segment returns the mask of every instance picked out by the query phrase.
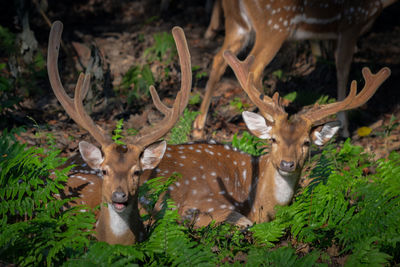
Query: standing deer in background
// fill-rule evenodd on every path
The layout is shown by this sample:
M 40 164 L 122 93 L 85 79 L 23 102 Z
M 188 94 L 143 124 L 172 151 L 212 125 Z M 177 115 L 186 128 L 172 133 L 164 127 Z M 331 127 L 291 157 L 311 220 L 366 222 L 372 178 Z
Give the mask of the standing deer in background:
M 274 205 L 286 205 L 291 202 L 307 156 L 311 142 L 319 146 L 327 142 L 338 130 L 341 123 L 337 121 L 321 124 L 322 119 L 338 112 L 356 108 L 364 104 L 373 96 L 377 89 L 390 75 L 390 70 L 386 68 L 381 69 L 377 74 L 373 75 L 367 67 L 362 70 L 365 81 L 365 87 L 357 95 L 357 83 L 353 80 L 349 95 L 343 100 L 332 104 L 320 105 L 316 104 L 310 109 L 290 116 L 284 111 L 277 93 L 271 98 L 260 93 L 256 87 L 258 83 L 254 83 L 254 74 L 250 71 L 255 58 L 251 55 L 243 62 L 239 61 L 232 52 L 228 51 L 223 54 L 225 59 L 232 68 L 240 84 L 254 104 L 259 108 L 261 115 L 247 111 L 243 112 L 243 117 L 247 126 L 254 135 L 262 139 L 267 139 L 271 144 L 270 153 L 259 157 L 255 157 L 236 150 L 227 145 L 207 144 L 196 143 L 173 146 L 168 146 L 164 157 L 157 168 L 150 173 L 145 173 L 140 179 L 146 179 L 150 175 L 164 176 L 176 172 L 181 173 L 183 177 L 168 189 L 172 198 L 176 203 L 181 215 L 194 221 L 196 226 L 205 226 L 213 220 L 217 222 L 228 222 L 244 226 L 271 220 L 274 216 Z
M 151 85 L 150 90 L 154 104 L 159 111 L 165 115 L 164 119 L 149 133 L 136 135 L 130 141 L 128 145 L 118 145 L 114 143 L 109 135 L 95 123 L 85 111 L 82 102 L 89 88 L 90 74 L 80 74 L 75 90 L 74 100 L 70 98 L 66 93 L 60 80 L 58 69 L 58 57 L 63 24 L 57 20 L 52 26 L 49 39 L 48 56 L 47 64 L 49 77 L 52 89 L 65 110 L 74 121 L 89 132 L 96 141 L 101 145 L 101 149 L 85 141 L 79 143 L 80 154 L 87 164 L 94 170 L 100 170 L 103 178 L 102 182 L 96 182 L 94 174 L 82 171 L 74 173 L 72 179 L 67 182 L 67 188 L 75 188 L 79 191 L 87 186 L 87 196 L 81 195 L 80 203 L 85 202 L 95 206 L 100 196 L 103 203 L 107 203 L 107 207 L 102 204 L 97 225 L 97 239 L 112 244 L 130 244 L 142 240 L 144 236 L 144 227 L 139 215 L 138 202 L 138 188 L 139 177 L 143 171 L 155 168 L 163 157 L 166 147 L 166 141 L 156 142 L 171 129 L 178 120 L 187 104 L 189 99 L 191 84 L 191 71 L 190 56 L 183 30 L 178 27 L 173 28 L 172 33 L 176 43 L 182 74 L 181 87 L 172 108 L 168 108 L 160 100 L 155 88 Z M 103 184 L 99 193 L 99 184 Z
M 254 74 L 254 80 L 258 88 L 262 91 L 262 76 L 265 66 L 269 64 L 279 50 L 285 40 L 324 39 L 333 39 L 337 40 L 335 56 L 337 75 L 338 100 L 343 100 L 346 95 L 346 89 L 350 67 L 357 39 L 362 34 L 369 29 L 382 10 L 397 0 L 354 0 L 350 1 L 340 0 L 235 0 L 222 0 L 222 7 L 225 17 L 225 39 L 222 47 L 214 57 L 210 73 L 210 77 L 206 85 L 206 91 L 201 105 L 200 112 L 194 123 L 193 137 L 199 138 L 203 135 L 203 131 L 211 99 L 217 84 L 224 73 L 227 66 L 223 59 L 224 50 L 230 50 L 236 55 L 243 49 L 250 40 L 253 32 L 255 36 L 254 45 L 250 53 L 256 58 L 251 70 Z M 218 28 L 218 11 L 221 7 L 221 3 L 215 3 L 212 19 L 206 33 L 206 37 L 212 37 L 214 29 Z M 345 113 L 341 112 L 338 117 L 343 127 L 343 136 L 349 136 L 347 119 Z

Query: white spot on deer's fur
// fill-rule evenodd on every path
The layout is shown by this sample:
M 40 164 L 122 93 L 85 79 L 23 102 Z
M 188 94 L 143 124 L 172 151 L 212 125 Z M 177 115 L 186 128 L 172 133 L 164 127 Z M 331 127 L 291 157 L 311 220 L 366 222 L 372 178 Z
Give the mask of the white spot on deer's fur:
M 185 151 L 180 151 L 182 150 L 178 151 L 179 154 L 183 154 L 184 152 Z
M 154 170 L 158 173 L 162 171 L 158 168 L 157 168 Z
M 83 177 L 79 175 L 75 177 L 85 181 L 88 179 L 84 177 Z
M 212 198 L 208 198 L 207 201 L 208 202 L 212 202 L 213 199 Z
M 82 167 L 86 167 L 87 165 L 87 163 L 82 163 L 81 165 Z
M 214 152 L 211 151 L 207 149 L 205 149 L 205 152 L 210 153 L 208 154 L 214 155 Z
M 222 191 L 219 192 L 220 195 L 222 195 L 226 193 L 223 189 Z
M 195 176 L 193 177 L 192 178 L 193 181 L 197 180 L 197 177 Z
M 169 147 L 167 147 L 167 150 L 169 151 L 173 150 Z
M 204 173 L 201 177 L 202 179 L 206 179 L 206 175 Z
M 216 176 L 216 172 L 211 172 L 211 174 L 210 172 L 211 176 Z
M 181 157 L 179 158 L 186 159 L 186 156 L 182 155 L 183 156 L 179 156 Z
M 179 163 L 179 166 L 182 167 L 185 165 L 183 163 Z
M 197 190 L 193 189 L 195 190 L 192 190 L 193 195 L 197 194 Z
M 179 163 L 176 161 L 173 162 L 175 165 Z
M 274 24 L 273 29 L 277 30 L 278 28 L 279 30 L 279 25 L 278 24 Z
M 112 232 L 115 236 L 119 236 L 123 235 L 129 230 L 129 226 L 127 222 L 129 219 L 129 214 L 128 210 L 126 210 L 125 211 L 121 213 L 117 213 L 114 209 L 111 204 L 108 205 L 109 217 L 110 227 Z M 131 207 L 127 206 L 126 209 L 130 208 Z
M 219 206 L 221 207 L 220 208 L 224 209 L 228 206 L 224 204 L 223 204 Z
M 233 164 L 236 165 L 237 165 L 237 161 L 233 161 Z
M 210 213 L 214 211 L 214 208 L 209 208 L 207 212 L 209 212 Z
M 93 189 L 88 189 L 88 192 L 93 192 Z
M 244 162 L 243 160 L 241 163 L 241 166 L 245 166 L 246 164 L 245 160 Z
M 229 155 L 228 153 L 227 158 L 230 158 L 230 154 Z
M 193 146 L 189 146 L 188 148 L 189 150 L 193 150 L 194 149 Z
M 199 168 L 203 170 L 204 168 L 205 167 L 201 165 Z
M 171 191 L 173 191 L 174 187 L 173 186 L 169 186 L 168 189 Z
M 179 184 L 181 183 L 177 182 L 174 184 L 178 187 L 181 185 Z
M 186 147 L 182 146 L 177 147 L 180 149 L 184 149 Z
M 247 176 L 246 178 L 247 170 L 243 170 L 242 174 L 244 182 L 245 180 L 246 182 Z
M 187 186 L 189 184 L 189 180 L 185 180 L 186 181 L 184 182 Z
M 226 150 L 230 150 L 230 146 L 228 145 L 224 145 L 224 147 Z
M 233 210 L 234 210 L 234 207 L 233 206 L 229 206 L 228 209 Z
M 229 181 L 229 177 L 225 177 L 224 179 L 225 181 Z
M 163 174 L 168 174 L 169 172 L 169 170 L 164 170 Z
M 194 150 L 198 153 L 201 153 L 202 151 L 198 149 Z
M 195 160 L 191 161 L 195 164 L 197 164 L 197 161 Z
M 168 153 L 165 155 L 169 158 L 173 157 L 172 156 L 172 155 Z
M 77 177 L 75 175 L 70 175 L 69 177 L 73 178 Z

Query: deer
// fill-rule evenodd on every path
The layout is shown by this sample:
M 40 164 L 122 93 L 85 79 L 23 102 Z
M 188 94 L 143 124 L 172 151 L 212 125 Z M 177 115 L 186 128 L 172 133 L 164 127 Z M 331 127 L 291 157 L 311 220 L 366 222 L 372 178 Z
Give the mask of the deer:
M 169 187 L 168 192 L 175 202 L 180 215 L 196 226 L 205 226 L 214 221 L 218 223 L 227 222 L 243 227 L 250 226 L 254 223 L 268 222 L 274 218 L 276 205 L 288 205 L 292 200 L 301 175 L 302 170 L 309 152 L 311 143 L 321 146 L 330 140 L 340 128 L 340 121 L 329 121 L 324 123 L 328 117 L 338 112 L 356 108 L 367 102 L 374 94 L 379 87 L 390 75 L 390 69 L 386 67 L 381 69 L 377 74 L 372 74 L 368 68 L 363 68 L 362 72 L 365 82 L 363 89 L 357 95 L 357 81 L 352 81 L 349 94 L 344 100 L 329 104 L 321 105 L 316 104 L 310 107 L 290 116 L 285 111 L 278 93 L 274 94 L 272 98 L 260 93 L 255 80 L 255 74 L 251 71 L 256 61 L 254 56 L 250 55 L 243 61 L 238 60 L 232 51 L 226 51 L 223 55 L 227 63 L 233 70 L 240 84 L 252 102 L 258 107 L 260 114 L 248 111 L 242 113 L 243 118 L 250 132 L 259 138 L 266 140 L 271 144 L 269 153 L 256 157 L 237 150 L 228 145 L 209 143 L 191 143 L 167 147 L 166 153 L 157 168 L 145 172 L 140 178 L 142 183 L 154 176 L 167 176 L 174 172 L 180 173 L 183 177 Z
M 171 108 L 163 104 L 153 85 L 149 88 L 154 105 L 165 117 L 149 131 L 140 131 L 138 135 L 127 137 L 127 145 L 119 145 L 114 143 L 110 135 L 92 120 L 83 107 L 83 101 L 88 91 L 90 83 L 90 74 L 80 74 L 75 87 L 74 98 L 68 96 L 61 82 L 58 67 L 58 56 L 63 25 L 59 20 L 52 24 L 49 39 L 47 63 L 47 67 L 51 88 L 64 109 L 74 122 L 83 128 L 100 144 L 100 148 L 86 141 L 80 141 L 79 146 L 80 157 L 91 170 L 83 169 L 80 163 L 72 173 L 64 191 L 68 196 L 72 191 L 79 195 L 78 204 L 85 203 L 93 207 L 102 202 L 96 227 L 96 238 L 100 241 L 104 241 L 110 244 L 121 244 L 126 245 L 142 241 L 145 236 L 144 224 L 140 219 L 138 203 L 138 196 L 139 178 L 144 171 L 155 168 L 159 163 L 166 150 L 166 141 L 159 141 L 159 139 L 168 133 L 178 120 L 183 112 L 188 102 L 192 83 L 190 56 L 184 32 L 180 27 L 173 27 L 172 32 L 178 52 L 181 70 L 181 87 Z M 75 161 L 71 159 L 71 164 Z
M 229 50 L 236 55 L 245 47 L 254 36 L 254 44 L 249 54 L 256 58 L 251 70 L 254 74 L 254 80 L 258 88 L 263 92 L 262 81 L 264 68 L 270 63 L 286 40 L 336 40 L 335 58 L 337 79 L 337 97 L 340 102 L 346 95 L 346 88 L 353 55 L 358 37 L 369 29 L 382 10 L 397 0 L 335 1 L 299 0 L 221 0 L 216 0 L 210 24 L 204 36 L 208 39 L 215 35 L 215 31 L 219 26 L 219 14 L 222 9 L 225 16 L 225 38 L 221 48 L 214 57 L 199 114 L 193 124 L 194 130 L 192 136 L 200 140 L 204 134 L 204 129 L 211 100 L 218 83 L 226 69 L 227 65 L 223 58 L 224 51 Z M 349 137 L 347 116 L 345 112 L 339 112 L 338 117 L 342 124 L 342 137 Z

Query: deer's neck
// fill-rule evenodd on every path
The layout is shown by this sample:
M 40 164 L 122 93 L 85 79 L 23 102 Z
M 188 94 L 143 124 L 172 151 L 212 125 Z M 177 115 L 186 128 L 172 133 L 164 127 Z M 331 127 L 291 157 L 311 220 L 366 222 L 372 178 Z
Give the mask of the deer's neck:
M 96 229 L 97 233 L 97 237 L 99 241 L 104 241 L 110 244 L 118 244 L 129 245 L 139 241 L 143 240 L 144 234 L 144 227 L 139 214 L 136 201 L 135 203 L 130 203 L 123 212 L 118 212 L 110 205 L 107 207 L 102 205 L 100 215 Z
M 259 169 L 258 180 L 256 185 L 252 187 L 252 189 L 249 195 L 249 204 L 250 212 L 248 216 L 249 219 L 258 223 L 272 220 L 275 214 L 274 207 L 277 205 L 286 205 L 290 203 L 293 197 L 296 186 L 300 176 L 300 171 L 290 175 L 281 174 L 274 166 L 269 159 L 268 155 L 264 155 L 258 159 Z

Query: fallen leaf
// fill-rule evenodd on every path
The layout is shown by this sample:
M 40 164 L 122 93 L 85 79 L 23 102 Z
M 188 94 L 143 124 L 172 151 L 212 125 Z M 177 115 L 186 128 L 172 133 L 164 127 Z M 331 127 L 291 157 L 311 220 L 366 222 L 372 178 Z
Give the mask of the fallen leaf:
M 362 137 L 367 136 L 371 133 L 372 129 L 368 127 L 364 127 L 366 126 L 362 127 L 361 127 L 357 129 L 357 132 L 358 136 Z

